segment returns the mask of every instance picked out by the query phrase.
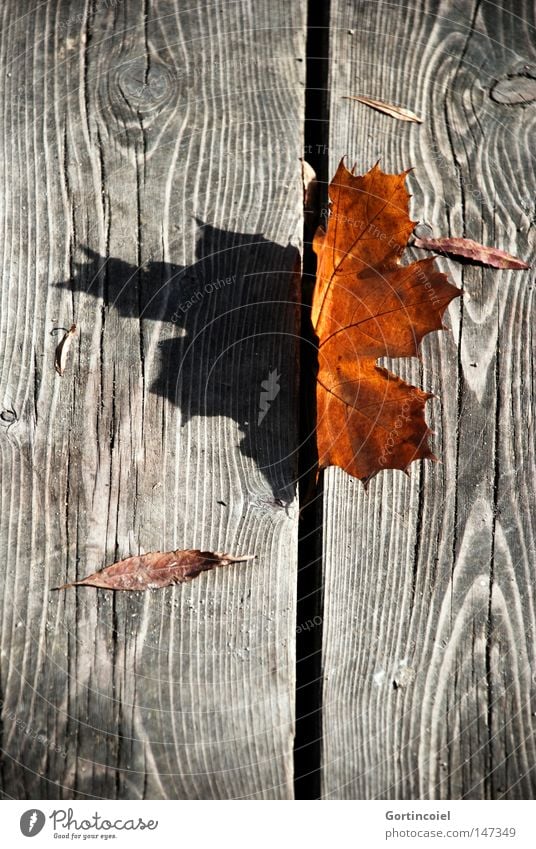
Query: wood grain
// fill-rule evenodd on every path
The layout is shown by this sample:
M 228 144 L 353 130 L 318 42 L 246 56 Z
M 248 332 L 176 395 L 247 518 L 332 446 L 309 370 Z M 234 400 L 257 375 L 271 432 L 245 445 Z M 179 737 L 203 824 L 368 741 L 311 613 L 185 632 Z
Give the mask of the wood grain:
M 2 5 L 0 31 L 2 134 L 0 139 L 2 296 L 0 326 L 0 395 L 2 618 L 2 785 L 5 796 L 17 798 L 291 798 L 292 764 L 297 513 L 296 495 L 297 259 L 302 230 L 301 154 L 303 119 L 305 2 L 293 4 L 292 21 L 284 2 L 175 3 L 170 0 L 115 0 L 20 4 L 10 0 Z M 255 561 L 202 576 L 193 585 L 134 596 L 84 591 L 50 594 L 48 589 L 138 552 L 191 547 L 256 554 Z M 65 326 L 78 324 L 63 378 L 54 371 L 54 351 Z M 281 390 L 258 425 L 261 383 L 276 368 Z
M 436 334 L 424 343 L 422 362 L 390 362 L 396 373 L 439 395 L 428 411 L 441 464 L 415 466 L 408 480 L 399 472 L 386 472 L 372 481 L 368 493 L 337 469 L 326 472 L 324 535 L 325 581 L 323 728 L 323 798 L 534 799 L 536 788 L 534 726 L 535 607 L 533 374 L 533 272 L 493 271 L 442 259 L 437 262 L 466 293 L 449 311 L 451 333 Z M 532 3 L 456 2 L 333 2 L 330 35 L 330 172 L 345 153 L 362 173 L 380 158 L 383 170 L 394 172 L 411 166 L 412 215 L 429 225 L 428 234 L 462 236 L 497 246 L 531 262 L 534 219 L 534 164 L 529 142 L 536 117 L 534 106 L 498 102 L 489 95 L 496 83 L 534 61 L 534 8 Z M 358 93 L 406 107 L 425 119 L 422 126 L 401 124 L 342 96 Z

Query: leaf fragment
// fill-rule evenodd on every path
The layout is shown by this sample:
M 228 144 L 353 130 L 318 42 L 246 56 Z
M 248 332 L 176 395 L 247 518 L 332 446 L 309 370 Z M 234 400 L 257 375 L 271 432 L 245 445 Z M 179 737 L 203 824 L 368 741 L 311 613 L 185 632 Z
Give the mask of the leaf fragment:
M 405 184 L 406 174 L 386 174 L 376 165 L 362 177 L 350 172 L 342 160 L 329 188 L 330 210 L 326 228 L 318 227 L 313 243 L 317 258 L 317 275 L 312 306 L 312 321 L 318 340 L 317 408 L 317 446 L 320 470 L 334 464 L 365 483 L 382 469 L 392 468 L 406 471 L 411 462 L 425 458 L 435 459 L 428 444 L 430 431 L 424 417 L 425 403 L 432 395 L 405 382 L 386 369 L 376 365 L 379 357 L 418 357 L 421 340 L 429 332 L 443 328 L 442 316 L 450 301 L 461 293 L 435 266 L 432 258 L 402 266 L 399 260 L 415 225 L 408 215 L 409 197 Z
M 422 123 L 422 119 L 409 109 L 385 102 L 360 95 L 343 96 L 343 99 L 353 100 L 361 103 L 401 121 L 417 123 Z
M 318 193 L 318 183 L 316 173 L 312 167 L 305 159 L 301 159 L 301 173 L 303 190 L 304 216 L 307 231 L 312 235 L 316 222 L 316 201 Z
M 301 159 L 302 183 L 303 187 L 304 209 L 307 211 L 311 210 L 314 206 L 314 201 L 317 189 L 317 176 L 315 171 L 311 165 L 304 159 Z
M 65 334 L 60 342 L 57 346 L 55 352 L 55 371 L 61 376 L 63 376 L 65 369 L 68 355 L 72 340 L 77 328 L 74 323 Z
M 417 238 L 413 241 L 415 247 L 462 257 L 478 263 L 501 269 L 512 269 L 523 270 L 531 268 L 528 264 L 508 253 L 499 249 L 482 245 L 471 239 L 463 238 L 440 237 L 436 239 L 421 239 Z
M 53 588 L 55 590 L 67 589 L 77 586 L 87 586 L 115 590 L 141 591 L 163 588 L 174 584 L 187 582 L 193 580 L 203 572 L 218 567 L 253 559 L 254 555 L 234 556 L 224 553 L 195 550 L 177 550 L 166 552 L 151 552 L 141 555 L 132 556 L 117 562 L 80 580 Z

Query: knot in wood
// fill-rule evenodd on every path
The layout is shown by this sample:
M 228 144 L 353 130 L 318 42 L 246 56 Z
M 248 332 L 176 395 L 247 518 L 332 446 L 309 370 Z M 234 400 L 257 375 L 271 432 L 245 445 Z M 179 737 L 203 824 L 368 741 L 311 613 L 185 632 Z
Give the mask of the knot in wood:
M 491 99 L 498 103 L 510 105 L 514 105 L 533 102 L 536 98 L 536 65 L 524 62 L 518 62 L 510 71 L 506 76 L 496 81 L 492 87 L 490 93 Z
M 160 62 L 152 62 L 148 63 L 144 57 L 140 57 L 118 67 L 116 71 L 114 87 L 121 97 L 122 101 L 138 114 L 150 114 L 160 111 L 169 101 L 173 94 L 173 76 L 171 70 Z

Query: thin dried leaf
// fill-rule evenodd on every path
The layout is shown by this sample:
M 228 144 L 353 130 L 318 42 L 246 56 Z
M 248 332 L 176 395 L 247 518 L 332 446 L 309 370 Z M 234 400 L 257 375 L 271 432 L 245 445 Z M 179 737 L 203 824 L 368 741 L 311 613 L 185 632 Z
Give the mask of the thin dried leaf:
M 301 159 L 302 179 L 304 203 L 305 210 L 309 210 L 313 208 L 317 187 L 317 178 L 315 170 L 312 167 L 306 160 Z
M 412 461 L 433 456 L 428 443 L 430 431 L 424 419 L 424 406 L 430 394 L 406 383 L 376 363 L 378 358 L 418 356 L 421 339 L 428 333 L 443 328 L 442 317 L 448 303 L 461 294 L 435 266 L 433 258 L 401 266 L 399 260 L 415 225 L 408 215 L 409 197 L 405 184 L 406 173 L 392 175 L 383 173 L 377 165 L 362 177 L 350 172 L 342 160 L 329 188 L 330 212 L 326 230 L 319 226 L 313 244 L 318 259 L 317 275 L 312 308 L 312 319 L 319 345 L 317 388 L 317 446 L 320 469 L 335 464 L 365 483 L 383 468 L 406 469 Z
M 414 246 L 422 249 L 444 253 L 455 256 L 460 256 L 482 264 L 501 269 L 526 269 L 531 268 L 528 264 L 510 254 L 496 248 L 484 246 L 470 239 L 442 237 L 435 239 L 415 239 Z
M 365 96 L 358 95 L 354 96 L 343 96 L 343 99 L 353 100 L 361 103 L 401 121 L 417 123 L 422 123 L 422 119 L 409 109 L 392 104 L 379 100 L 372 99 Z
M 143 591 L 162 588 L 175 584 L 191 581 L 203 572 L 218 567 L 253 559 L 253 555 L 239 556 L 235 557 L 223 553 L 194 550 L 177 550 L 168 552 L 152 552 L 127 558 L 113 564 L 78 581 L 62 585 L 53 589 L 60 590 L 78 586 L 87 586 L 115 590 Z
M 65 369 L 69 350 L 71 345 L 72 339 L 77 329 L 75 324 L 73 324 L 68 331 L 67 331 L 58 345 L 55 352 L 55 371 L 61 376 L 63 376 Z
M 318 192 L 318 185 L 316 173 L 310 164 L 306 160 L 301 159 L 302 184 L 303 188 L 304 216 L 307 230 L 311 235 L 317 222 L 316 217 L 316 200 Z

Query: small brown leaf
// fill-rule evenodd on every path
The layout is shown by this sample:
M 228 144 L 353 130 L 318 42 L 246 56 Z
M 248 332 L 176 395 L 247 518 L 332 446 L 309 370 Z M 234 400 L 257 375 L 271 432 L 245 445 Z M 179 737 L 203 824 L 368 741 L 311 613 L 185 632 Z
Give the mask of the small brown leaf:
M 422 119 L 413 112 L 403 107 L 401 107 L 385 102 L 379 100 L 375 100 L 365 96 L 343 96 L 343 99 L 353 100 L 364 104 L 393 118 L 403 121 L 417 123 L 422 123 Z
M 114 590 L 140 591 L 163 588 L 178 583 L 188 582 L 199 576 L 202 572 L 221 566 L 253 559 L 253 555 L 248 555 L 235 557 L 222 553 L 205 552 L 198 550 L 178 550 L 167 552 L 152 552 L 127 558 L 113 564 L 80 580 L 53 588 L 59 590 L 79 586 L 89 586 Z
M 442 237 L 435 239 L 421 239 L 417 238 L 413 241 L 415 247 L 463 257 L 482 264 L 501 269 L 527 269 L 531 267 L 523 261 L 499 249 L 484 246 L 470 239 Z
M 72 339 L 76 331 L 76 325 L 73 324 L 64 336 L 58 345 L 55 352 L 55 371 L 61 376 L 63 376 L 65 369 L 68 354 Z

